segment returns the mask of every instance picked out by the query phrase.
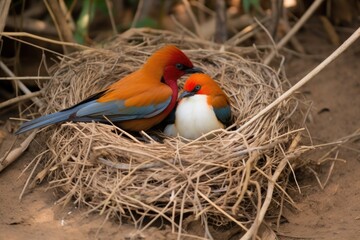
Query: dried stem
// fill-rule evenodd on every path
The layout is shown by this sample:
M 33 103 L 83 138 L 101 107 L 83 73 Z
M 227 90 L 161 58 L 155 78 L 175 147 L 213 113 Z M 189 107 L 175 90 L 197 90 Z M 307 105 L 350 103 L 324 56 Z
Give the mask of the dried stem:
M 9 152 L 6 156 L 1 159 L 0 160 L 0 172 L 3 170 L 22 155 L 22 154 L 28 147 L 31 142 L 34 138 L 36 134 L 36 131 L 34 131 L 21 143 L 19 147 L 16 148 Z
M 63 12 L 60 4 L 58 0 L 52 1 L 44 0 L 44 2 L 53 20 L 59 35 L 60 40 L 66 42 L 75 42 L 71 28 L 68 24 L 66 20 L 66 16 L 67 14 Z M 64 52 L 65 53 L 67 54 L 71 52 L 70 49 L 65 46 L 63 46 Z
M 8 76 L 16 78 L 15 74 L 0 60 L 0 67 Z M 26 94 L 32 94 L 32 93 L 21 81 L 17 80 L 15 80 L 16 83 L 22 91 Z M 36 105 L 40 107 L 42 107 L 43 103 L 35 96 L 31 98 Z
M 265 59 L 264 62 L 264 64 L 269 65 L 269 64 L 275 55 L 276 51 L 282 48 L 291 38 L 309 18 L 315 11 L 320 5 L 324 0 L 315 0 L 305 13 L 300 19 L 282 39 L 277 43 L 276 48 L 276 49 L 271 52 L 270 53 Z
M 215 42 L 220 43 L 224 43 L 227 39 L 227 28 L 226 24 L 227 20 L 226 13 L 225 1 L 221 0 L 217 0 L 216 3 L 216 25 L 215 38 Z
M 335 59 L 349 47 L 353 44 L 352 43 L 360 37 L 360 28 L 358 28 L 346 41 L 329 56 L 321 63 L 304 77 L 297 83 L 273 102 L 258 113 L 236 131 L 240 132 L 245 128 L 247 127 L 255 121 L 261 116 L 266 113 L 293 94 L 296 91 L 309 81 Z
M 0 33 L 3 32 L 3 31 L 5 27 L 6 21 L 8 14 L 11 2 L 11 0 L 4 0 L 0 2 Z M 1 39 L 1 34 L 0 36 L 0 41 Z
M 16 97 L 0 103 L 0 109 L 14 104 L 28 99 L 31 98 L 39 96 L 41 93 L 41 91 L 36 91 L 38 92 L 34 92 L 19 96 Z
M 183 3 L 185 7 L 186 11 L 188 14 L 192 22 L 195 29 L 196 34 L 202 39 L 203 39 L 202 33 L 198 22 L 194 14 L 188 1 L 189 0 L 182 0 Z
M 118 33 L 115 22 L 113 14 L 113 4 L 111 0 L 106 0 L 106 3 L 108 11 L 111 24 L 113 30 L 113 34 L 115 35 L 118 34 Z

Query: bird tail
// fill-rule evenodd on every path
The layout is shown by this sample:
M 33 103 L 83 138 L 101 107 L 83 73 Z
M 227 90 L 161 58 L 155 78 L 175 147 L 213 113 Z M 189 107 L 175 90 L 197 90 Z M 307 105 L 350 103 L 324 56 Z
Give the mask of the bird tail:
M 43 116 L 40 117 L 24 123 L 22 125 L 15 133 L 17 135 L 28 131 L 33 129 L 42 127 L 57 123 L 60 123 L 68 120 L 70 117 L 75 111 L 72 111 L 72 109 L 70 110 L 57 112 Z

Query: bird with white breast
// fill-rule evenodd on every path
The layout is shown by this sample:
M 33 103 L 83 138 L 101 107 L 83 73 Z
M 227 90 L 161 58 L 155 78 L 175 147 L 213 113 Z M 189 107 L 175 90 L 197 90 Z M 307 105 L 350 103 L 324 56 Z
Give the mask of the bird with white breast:
M 228 125 L 231 119 L 231 112 L 229 99 L 216 82 L 215 82 L 208 74 L 192 74 L 186 81 L 184 85 L 184 90 L 179 97 L 175 113 L 173 116 L 173 123 L 166 126 L 164 130 L 164 133 L 169 136 L 175 136 L 179 135 L 188 139 L 196 139 L 205 134 L 213 130 L 224 128 Z

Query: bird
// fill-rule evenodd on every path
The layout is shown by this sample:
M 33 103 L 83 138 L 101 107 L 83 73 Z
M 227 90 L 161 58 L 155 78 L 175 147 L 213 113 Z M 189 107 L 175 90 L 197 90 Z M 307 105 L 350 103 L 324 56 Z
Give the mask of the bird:
M 76 122 L 92 122 L 92 121 L 105 123 L 109 120 L 124 130 L 129 131 L 145 131 L 149 129 L 162 121 L 172 110 L 175 107 L 178 95 L 178 89 L 177 80 L 184 75 L 194 73 L 203 72 L 203 70 L 194 66 L 188 57 L 179 49 L 173 45 L 166 45 L 152 54 L 142 66 L 142 67 L 112 84 L 103 90 L 89 97 L 75 105 L 61 111 L 46 115 L 40 117 L 24 123 L 15 133 L 17 135 L 33 129 L 39 128 L 50 125 L 69 121 Z
M 213 130 L 224 128 L 231 122 L 231 111 L 229 99 L 219 86 L 209 75 L 202 73 L 196 73 L 191 75 L 184 83 L 183 91 L 179 97 L 176 109 L 169 116 L 169 118 L 173 118 L 173 123 L 167 125 L 164 130 L 164 133 L 169 136 L 175 136 L 179 135 L 188 139 L 196 139 Z

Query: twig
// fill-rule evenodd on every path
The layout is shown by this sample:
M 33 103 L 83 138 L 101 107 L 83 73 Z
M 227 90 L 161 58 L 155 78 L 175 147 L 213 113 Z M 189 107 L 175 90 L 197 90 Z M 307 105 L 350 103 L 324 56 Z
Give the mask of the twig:
M 66 14 L 63 13 L 60 5 L 59 1 L 52 1 L 44 0 L 44 2 L 53 20 L 55 25 L 58 32 L 59 37 L 62 41 L 69 42 L 74 42 L 74 39 L 73 34 L 71 31 L 71 27 L 69 27 L 66 21 Z M 71 49 L 66 48 L 66 46 L 63 46 L 64 52 L 69 54 L 70 50 Z
M 113 5 L 112 1 L 108 0 L 106 0 L 106 3 L 109 15 L 110 20 L 114 35 L 118 34 L 118 33 L 115 22 L 112 9 L 113 9 Z
M 287 156 L 285 156 L 281 161 L 277 167 L 274 174 L 268 182 L 268 186 L 266 196 L 262 206 L 257 216 L 249 230 L 245 233 L 241 240 L 248 240 L 252 237 L 256 237 L 257 230 L 264 218 L 268 208 L 272 200 L 273 193 L 275 185 L 276 182 L 278 178 L 287 164 L 291 157 Z M 289 148 L 289 152 L 295 149 L 300 139 L 300 133 L 298 133 L 298 134 L 294 139 L 292 143 Z
M 35 157 L 32 161 L 33 162 L 35 162 L 35 164 L 27 178 L 26 182 L 25 183 L 19 196 L 19 200 L 21 200 L 25 192 L 25 191 L 28 187 L 31 179 L 36 170 L 38 165 L 42 159 L 41 156 L 48 152 L 46 150 Z M 35 130 L 35 134 L 37 133 Z
M 198 10 L 202 10 L 198 12 L 199 20 L 201 20 L 200 22 L 204 22 L 203 20 L 205 20 L 204 16 L 200 16 L 204 13 L 206 13 L 212 17 L 215 17 L 216 13 L 211 9 L 206 6 L 205 4 L 205 0 L 201 0 L 197 1 L 192 1 L 189 3 L 193 6 L 198 8 Z
M 238 129 L 237 132 L 240 132 L 260 117 L 266 113 L 271 109 L 276 106 L 284 100 L 290 96 L 296 91 L 309 81 L 322 70 L 330 63 L 342 53 L 356 40 L 360 37 L 360 28 L 358 28 L 352 35 L 327 58 L 292 87 L 284 93 L 278 98 L 258 113 Z
M 35 131 L 34 130 L 20 145 L 20 146 L 12 150 L 7 156 L 3 157 L 0 161 L 0 172 L 17 159 L 28 147 L 31 142 L 34 138 L 37 132 Z
M 200 191 L 196 192 L 213 207 L 235 223 L 244 230 L 247 231 L 249 231 L 242 223 L 238 221 L 233 217 L 225 211 L 219 206 L 217 205 L 212 201 L 204 194 Z
M 334 27 L 326 16 L 321 16 L 319 17 L 325 29 L 330 40 L 332 44 L 336 46 L 340 45 L 340 40 L 339 36 L 336 32 Z
M 11 0 L 0 1 L 0 33 L 3 32 L 6 22 L 6 20 L 8 15 L 10 4 L 11 4 Z M 0 36 L 0 41 L 1 39 L 1 34 Z
M 278 26 L 279 24 L 280 17 L 282 14 L 283 4 L 283 0 L 271 0 L 271 5 L 272 13 L 271 24 L 269 32 L 271 33 L 272 39 L 276 40 Z
M 137 8 L 133 21 L 131 25 L 131 28 L 134 28 L 139 20 L 142 12 L 142 9 L 144 5 L 144 0 L 140 0 L 138 4 Z
M 185 32 L 195 39 L 199 37 L 191 31 L 189 30 L 178 21 L 177 20 L 175 16 L 173 15 L 170 16 L 170 17 L 175 24 L 176 25 Z
M 195 31 L 198 36 L 199 37 L 203 39 L 203 37 L 198 21 L 197 21 L 195 16 L 188 1 L 189 0 L 182 0 L 183 3 L 185 7 L 186 11 L 188 14 L 194 26 L 195 30 Z
M 224 43 L 227 39 L 227 31 L 226 22 L 227 18 L 226 13 L 225 2 L 222 0 L 217 0 L 216 3 L 216 22 L 215 41 L 217 43 Z
M 237 45 L 241 43 L 251 37 L 258 31 L 259 31 L 258 24 L 256 22 L 249 25 L 245 28 L 236 34 L 226 41 L 226 45 Z M 267 16 L 259 21 L 263 24 L 266 22 L 271 18 Z
M 0 67 L 8 76 L 12 77 L 16 77 L 14 73 L 0 60 Z M 32 93 L 21 81 L 17 80 L 15 80 L 21 90 L 26 94 L 30 94 Z M 42 107 L 43 104 L 36 96 L 32 98 L 33 102 L 39 107 Z
M 33 34 L 25 32 L 0 32 L 0 36 L 13 37 L 26 37 L 34 39 L 59 45 L 62 45 L 69 46 L 81 49 L 93 49 L 93 48 L 73 42 L 68 42 L 60 41 L 53 39 L 43 37 Z
M 55 28 L 48 23 L 44 21 L 36 19 L 34 19 L 26 17 L 22 21 L 22 29 L 23 31 L 27 31 L 44 35 L 51 35 L 56 36 L 57 32 Z M 14 28 L 17 26 L 16 23 L 17 19 L 21 17 L 19 16 L 9 16 L 6 21 L 6 26 Z
M 273 176 L 269 179 L 267 192 L 263 205 L 259 211 L 256 218 L 253 223 L 253 224 L 243 237 L 241 238 L 242 240 L 256 237 L 257 230 L 261 223 L 264 217 L 268 207 L 271 202 L 274 188 L 277 180 L 280 175 L 290 159 L 294 158 L 295 155 L 293 155 L 289 154 L 282 159 L 277 168 Z M 296 148 L 301 138 L 301 133 L 298 133 L 294 139 L 293 140 L 287 152 L 293 152 Z
M 67 24 L 67 25 L 71 31 L 72 32 L 74 32 L 76 27 L 75 24 L 74 19 L 72 17 L 71 13 L 73 10 L 75 6 L 77 1 L 73 1 L 69 7 L 69 10 L 65 2 L 65 0 L 58 0 L 60 5 L 61 10 L 65 15 L 65 20 Z
M 315 11 L 320 5 L 324 0 L 317 0 L 313 2 L 313 3 L 309 8 L 299 20 L 287 34 L 278 42 L 276 46 L 276 50 L 277 50 L 283 47 L 290 39 L 300 28 L 308 19 Z M 269 65 L 269 64 L 275 55 L 276 51 L 274 50 L 265 58 L 264 63 L 264 64 Z
M 304 48 L 296 37 L 295 35 L 291 37 L 290 42 L 293 47 L 296 51 L 300 53 L 305 54 L 305 50 Z M 284 29 L 287 34 L 290 30 L 291 32 L 291 27 L 289 23 L 288 17 L 287 10 L 285 7 L 283 10 L 283 17 L 281 22 Z
M 311 171 L 314 175 L 321 189 L 324 190 L 324 188 L 318 175 L 317 172 L 310 167 L 307 167 L 307 169 Z
M 118 169 L 125 170 L 131 170 L 136 167 L 138 169 L 146 169 L 151 168 L 160 167 L 164 165 L 163 163 L 159 162 L 152 163 L 142 164 L 139 166 L 132 166 L 131 164 L 123 163 L 115 163 L 111 161 L 101 157 L 99 157 L 98 160 L 101 163 L 107 166 Z
M 18 102 L 26 100 L 30 98 L 32 98 L 40 95 L 41 93 L 41 91 L 36 91 L 38 92 L 34 92 L 27 94 L 19 96 L 16 97 L 0 103 L 0 109 L 8 106 Z
M 327 184 L 330 179 L 332 173 L 335 165 L 335 163 L 337 159 L 339 151 L 338 150 L 334 159 L 334 161 L 332 161 L 331 166 L 330 166 L 328 174 L 323 185 L 324 189 L 325 188 Z
M 5 80 L 33 80 L 31 81 L 36 80 L 48 80 L 52 78 L 49 76 L 15 76 L 13 77 L 0 77 L 0 81 Z

